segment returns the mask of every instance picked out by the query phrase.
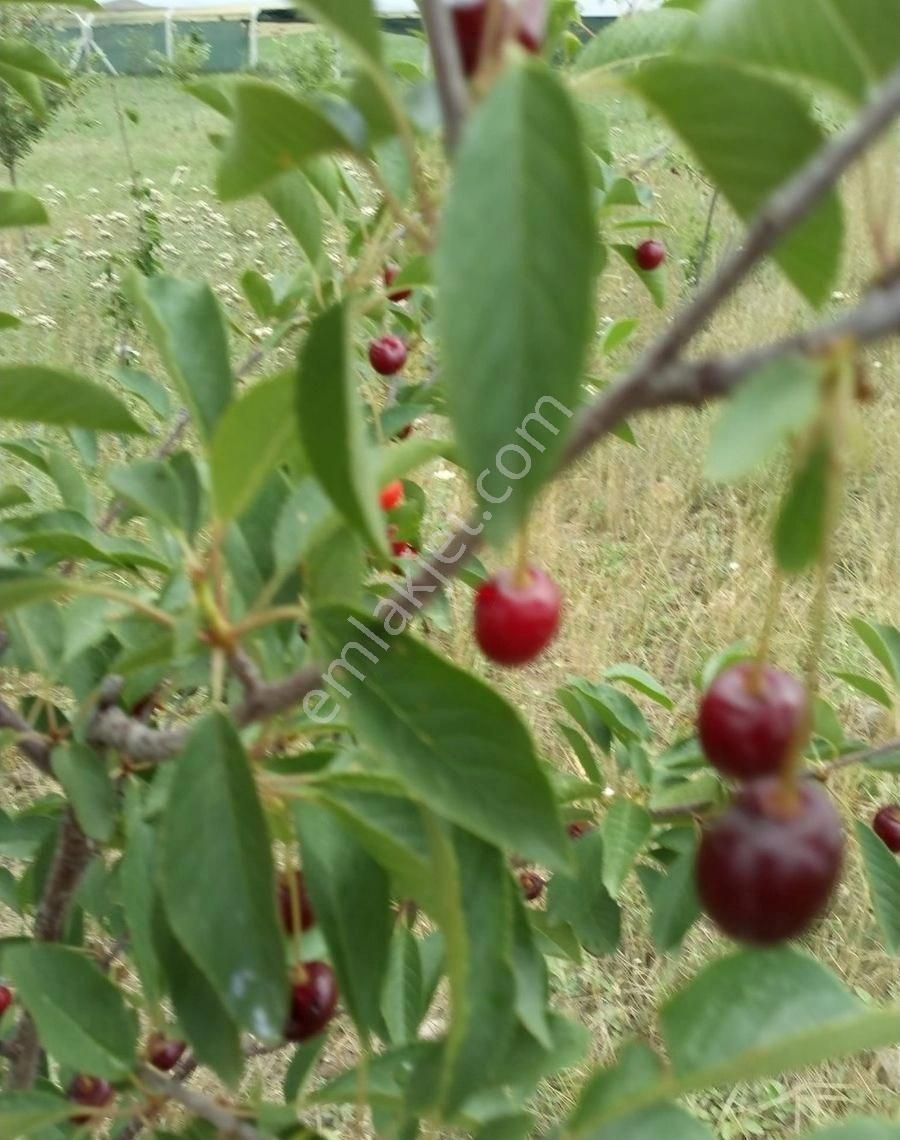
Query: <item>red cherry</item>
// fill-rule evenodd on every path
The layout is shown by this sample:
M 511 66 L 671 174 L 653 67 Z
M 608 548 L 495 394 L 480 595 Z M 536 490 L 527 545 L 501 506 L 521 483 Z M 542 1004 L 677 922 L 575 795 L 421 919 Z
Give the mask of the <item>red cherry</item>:
M 900 805 L 887 805 L 879 809 L 873 820 L 873 829 L 878 836 L 893 853 L 900 853 Z
M 824 911 L 840 874 L 844 842 L 840 817 L 823 785 L 811 779 L 803 780 L 795 790 L 786 788 L 781 778 L 775 777 L 745 785 L 737 793 L 730 807 L 704 829 L 697 860 L 697 887 L 705 911 L 725 933 L 738 940 L 764 946 L 802 935 Z
M 383 278 L 386 286 L 391 286 L 401 271 L 398 265 L 391 263 L 384 267 Z M 411 296 L 412 289 L 401 289 L 389 291 L 387 295 L 390 300 L 397 303 L 403 302 Z
M 591 820 L 578 820 L 567 823 L 567 832 L 570 838 L 574 840 L 579 838 L 595 829 Z
M 452 6 L 452 17 L 463 69 L 466 76 L 472 76 L 477 70 L 479 65 L 488 9 L 488 0 L 458 0 Z
M 405 364 L 407 357 L 407 349 L 403 340 L 396 336 L 388 335 L 376 339 L 371 342 L 369 348 L 369 360 L 374 370 L 382 375 L 388 376 L 397 373 Z
M 636 261 L 641 270 L 650 271 L 662 264 L 666 256 L 665 246 L 657 240 L 649 239 L 640 244 L 635 251 Z
M 68 1099 L 74 1103 L 93 1108 L 103 1108 L 110 1104 L 115 1096 L 115 1091 L 108 1082 L 99 1078 L 84 1074 L 77 1074 L 72 1080 L 68 1087 L 66 1095 Z M 78 1125 L 85 1124 L 97 1118 L 92 1114 L 76 1114 L 69 1118 L 72 1123 Z
M 380 495 L 380 505 L 386 513 L 398 507 L 404 500 L 404 488 L 401 480 L 395 480 L 390 483 L 381 490 Z
M 476 593 L 474 613 L 475 638 L 484 654 L 497 663 L 508 665 L 523 664 L 533 659 L 551 642 L 559 627 L 562 602 L 560 589 L 542 569 L 527 567 L 525 582 L 519 582 L 517 571 L 502 570 L 482 584 Z
M 13 991 L 8 987 L 4 985 L 0 985 L 0 1016 L 9 1008 L 13 1001 Z
M 546 884 L 546 880 L 541 876 L 535 872 L 526 870 L 519 871 L 518 879 L 524 896 L 527 901 L 535 901 L 543 894 Z
M 305 963 L 303 980 L 293 985 L 291 996 L 291 1008 L 284 1036 L 291 1041 L 305 1041 L 321 1032 L 333 1017 L 338 999 L 338 989 L 333 971 L 329 965 L 321 961 Z
M 792 676 L 768 666 L 743 661 L 719 674 L 701 700 L 698 718 L 698 733 L 704 750 L 711 763 L 724 774 L 740 779 L 749 779 L 779 773 L 789 761 L 794 750 L 802 744 L 809 727 L 809 703 L 804 685 Z
M 413 545 L 403 540 L 394 540 L 390 543 L 393 555 L 403 557 L 413 557 L 418 556 L 419 550 Z
M 147 1056 L 152 1066 L 161 1071 L 166 1072 L 171 1070 L 180 1060 L 186 1049 L 186 1042 L 167 1038 L 162 1032 L 153 1032 L 150 1037 L 147 1046 Z
M 521 0 L 517 13 L 517 31 L 516 36 L 519 43 L 525 50 L 533 54 L 541 52 L 545 36 L 548 13 L 547 0 Z
M 287 934 L 294 934 L 296 930 L 293 893 L 290 874 L 285 872 L 280 875 L 278 886 L 278 902 L 282 925 Z M 316 920 L 313 908 L 306 887 L 302 871 L 293 871 L 301 929 L 304 933 L 315 925 Z

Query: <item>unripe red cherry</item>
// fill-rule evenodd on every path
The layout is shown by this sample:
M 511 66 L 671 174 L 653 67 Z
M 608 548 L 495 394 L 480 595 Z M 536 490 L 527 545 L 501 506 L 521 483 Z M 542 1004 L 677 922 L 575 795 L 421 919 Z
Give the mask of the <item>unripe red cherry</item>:
M 13 1001 L 13 992 L 7 985 L 0 985 L 0 1016 L 9 1008 Z
M 305 932 L 315 925 L 316 917 L 305 885 L 305 881 L 302 871 L 297 870 L 293 872 L 284 872 L 279 876 L 278 891 L 278 902 L 282 925 L 287 934 L 296 934 L 296 927 L 294 905 L 294 889 L 296 894 L 301 930 Z
M 151 1034 L 147 1046 L 147 1056 L 151 1065 L 160 1071 L 167 1072 L 174 1068 L 183 1055 L 187 1047 L 186 1042 L 179 1040 L 167 1038 L 163 1033 L 156 1031 Z
M 893 853 L 900 853 L 900 805 L 887 805 L 879 809 L 873 820 L 873 829 L 878 836 Z
M 584 835 L 594 830 L 594 823 L 589 820 L 583 819 L 570 822 L 567 825 L 567 832 L 570 838 L 574 840 L 581 838 Z
M 527 901 L 534 901 L 541 897 L 544 891 L 546 884 L 546 880 L 534 871 L 524 870 L 519 872 L 518 879 L 524 896 Z
M 77 1074 L 69 1084 L 66 1095 L 71 1102 L 87 1107 L 96 1108 L 102 1108 L 108 1106 L 115 1097 L 115 1092 L 111 1085 L 103 1079 L 85 1074 Z M 69 1118 L 72 1123 L 78 1125 L 85 1124 L 95 1119 L 94 1114 L 74 1114 Z
M 532 660 L 551 642 L 559 627 L 562 604 L 561 592 L 551 578 L 541 569 L 530 566 L 525 569 L 524 580 L 520 581 L 518 571 L 505 569 L 481 584 L 475 596 L 474 619 L 475 637 L 483 653 L 498 664 L 519 665 Z
M 369 348 L 369 360 L 374 370 L 381 375 L 389 376 L 398 372 L 406 362 L 407 356 L 407 347 L 401 338 L 391 335 L 386 335 L 371 341 Z
M 391 263 L 384 267 L 383 278 L 386 286 L 389 288 L 400 273 L 400 267 L 395 264 Z M 397 303 L 405 301 L 411 296 L 412 290 L 403 288 L 387 292 L 388 299 Z
M 333 1017 L 338 999 L 338 988 L 333 971 L 326 962 L 314 961 L 304 964 L 302 978 L 292 987 L 290 1012 L 285 1030 L 285 1038 L 291 1041 L 305 1041 L 319 1034 Z
M 404 488 L 401 480 L 394 480 L 382 489 L 379 497 L 381 508 L 386 512 L 393 510 L 403 503 L 404 499 Z
M 809 729 L 809 704 L 806 689 L 799 680 L 770 666 L 752 662 L 742 662 L 727 669 L 716 678 L 701 700 L 698 718 L 698 730 L 701 743 L 710 763 L 724 774 L 739 779 L 751 779 L 780 772 L 802 744 Z
M 648 271 L 656 269 L 665 259 L 666 253 L 665 246 L 657 240 L 649 239 L 640 244 L 635 251 L 635 255 L 638 266 L 643 270 Z
M 728 809 L 705 827 L 697 857 L 697 888 L 705 912 L 728 935 L 737 940 L 764 946 L 802 935 L 824 911 L 840 874 L 844 842 L 840 816 L 820 782 L 805 778 L 796 789 L 786 787 L 781 778 L 770 778 L 742 786 Z

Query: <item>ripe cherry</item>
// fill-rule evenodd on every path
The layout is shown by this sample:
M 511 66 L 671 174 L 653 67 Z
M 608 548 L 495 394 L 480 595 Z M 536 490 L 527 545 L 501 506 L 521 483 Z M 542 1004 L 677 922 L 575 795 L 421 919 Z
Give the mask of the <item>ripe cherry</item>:
M 389 376 L 398 372 L 406 362 L 407 356 L 407 349 L 403 340 L 397 336 L 387 335 L 371 341 L 369 348 L 369 359 L 373 369 L 381 375 Z
M 636 261 L 641 270 L 650 271 L 662 264 L 666 256 L 665 246 L 657 240 L 649 239 L 640 244 L 635 251 Z
M 9 1008 L 13 1001 L 13 992 L 7 985 L 0 985 L 0 1016 Z
M 388 287 L 390 287 L 401 271 L 398 265 L 392 263 L 385 266 L 383 273 L 384 284 Z M 411 296 L 412 290 L 403 288 L 387 292 L 387 296 L 392 302 L 400 303 L 406 300 Z
M 873 829 L 878 836 L 893 853 L 900 853 L 900 805 L 886 805 L 879 809 L 873 820 Z
M 570 822 L 567 825 L 567 832 L 570 838 L 574 840 L 580 838 L 594 829 L 594 824 L 589 820 L 583 819 Z
M 174 1068 L 186 1050 L 186 1042 L 179 1040 L 167 1038 L 163 1033 L 157 1031 L 151 1034 L 147 1046 L 147 1056 L 152 1066 L 161 1071 L 167 1072 Z
M 794 677 L 769 666 L 751 662 L 742 662 L 727 669 L 715 679 L 701 701 L 698 719 L 698 730 L 701 743 L 710 762 L 722 773 L 738 779 L 751 779 L 780 772 L 790 760 L 793 752 L 802 744 L 809 727 L 809 704 L 805 686 Z
M 294 934 L 296 930 L 294 895 L 295 889 L 301 929 L 304 933 L 315 925 L 316 920 L 314 912 L 306 887 L 302 871 L 297 870 L 291 873 L 285 871 L 279 876 L 278 891 L 278 902 L 282 925 L 286 933 Z M 293 876 L 293 885 L 290 877 Z
M 454 0 L 451 13 L 464 74 L 471 77 L 477 70 L 479 65 L 488 9 L 488 0 Z
M 401 480 L 394 480 L 383 488 L 380 493 L 380 504 L 382 509 L 386 512 L 393 510 L 403 503 L 404 499 L 404 488 Z
M 70 1083 L 66 1093 L 67 1099 L 82 1106 L 94 1108 L 102 1108 L 108 1106 L 115 1097 L 115 1092 L 111 1085 L 105 1080 L 85 1074 L 77 1074 Z M 75 1114 L 69 1118 L 72 1123 L 78 1125 L 86 1124 L 95 1118 L 93 1114 Z
M 777 943 L 803 934 L 824 911 L 840 873 L 844 841 L 840 817 L 825 789 L 816 780 L 804 779 L 796 789 L 786 787 L 781 778 L 767 778 L 741 787 L 729 808 L 705 827 L 697 858 L 697 887 L 704 910 L 725 933 L 740 941 L 762 945 Z
M 527 901 L 534 901 L 541 897 L 544 891 L 546 884 L 546 880 L 541 876 L 535 872 L 527 870 L 523 870 L 519 872 L 518 879 L 524 896 Z
M 532 660 L 553 640 L 560 623 L 562 600 L 559 588 L 543 570 L 531 566 L 526 568 L 524 580 L 520 579 L 517 571 L 502 570 L 482 584 L 476 593 L 474 613 L 475 637 L 481 649 L 489 659 L 504 665 L 520 665 Z
M 333 971 L 327 963 L 320 961 L 312 961 L 303 965 L 301 980 L 292 985 L 291 1006 L 284 1036 L 291 1041 L 305 1041 L 321 1032 L 333 1017 L 338 999 L 338 988 Z

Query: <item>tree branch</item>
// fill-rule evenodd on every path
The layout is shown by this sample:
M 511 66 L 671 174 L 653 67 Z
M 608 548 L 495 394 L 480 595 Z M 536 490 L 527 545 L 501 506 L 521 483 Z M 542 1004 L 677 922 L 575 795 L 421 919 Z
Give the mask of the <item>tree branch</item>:
M 20 733 L 15 742 L 16 748 L 37 768 L 46 775 L 52 776 L 50 757 L 51 749 L 50 741 L 43 735 L 36 732 L 20 713 L 5 702 L 0 699 L 0 728 L 8 728 Z
M 457 148 L 468 109 L 468 91 L 449 7 L 444 0 L 419 0 L 419 5 L 433 63 L 444 125 L 446 150 L 452 155 Z
M 139 1070 L 140 1080 L 150 1091 L 177 1102 L 194 1114 L 207 1121 L 227 1137 L 235 1137 L 239 1140 L 266 1140 L 265 1136 L 250 1124 L 243 1120 L 232 1111 L 214 1100 L 184 1085 L 178 1081 L 163 1076 L 156 1070 L 148 1066 L 142 1066 Z

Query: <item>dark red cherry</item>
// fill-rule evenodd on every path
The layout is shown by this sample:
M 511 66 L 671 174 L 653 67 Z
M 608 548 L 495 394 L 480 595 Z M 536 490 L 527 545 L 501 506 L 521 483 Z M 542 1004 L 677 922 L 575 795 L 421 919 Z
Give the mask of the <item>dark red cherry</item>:
M 114 1100 L 115 1092 L 111 1085 L 103 1079 L 85 1074 L 77 1074 L 69 1084 L 66 1095 L 68 1100 L 76 1104 L 92 1108 L 102 1108 L 107 1106 Z M 69 1118 L 72 1124 L 80 1125 L 88 1123 L 97 1118 L 94 1114 L 86 1113 L 73 1115 Z
M 291 872 L 284 872 L 279 876 L 278 889 L 278 902 L 282 925 L 286 933 L 293 934 L 296 930 L 294 897 L 292 887 L 292 876 L 298 904 L 301 930 L 305 932 L 315 925 L 316 920 L 313 908 L 306 887 L 302 871 L 298 870 Z
M 396 279 L 400 272 L 400 267 L 392 263 L 384 267 L 383 278 L 386 286 L 390 287 Z M 411 296 L 412 290 L 403 288 L 387 292 L 387 296 L 392 302 L 400 303 L 406 300 Z
M 150 1037 L 147 1046 L 147 1056 L 152 1066 L 163 1072 L 168 1072 L 176 1065 L 183 1055 L 187 1047 L 186 1042 L 168 1038 L 161 1032 L 153 1032 Z
M 333 971 L 327 963 L 314 960 L 303 965 L 301 979 L 292 986 L 290 1011 L 284 1037 L 291 1041 L 305 1041 L 319 1034 L 333 1018 L 338 999 L 338 988 Z
M 7 985 L 0 985 L 0 1015 L 6 1012 L 12 1003 L 14 997 L 13 992 Z
M 741 787 L 728 810 L 705 826 L 697 857 L 697 888 L 705 912 L 729 936 L 743 942 L 762 945 L 777 943 L 804 934 L 825 910 L 840 874 L 844 844 L 844 836 L 840 816 L 824 787 L 813 779 L 803 779 L 795 789 L 786 787 L 781 778 L 768 778 Z
M 560 625 L 562 599 L 560 589 L 543 570 L 530 566 L 525 570 L 524 579 L 520 580 L 517 571 L 504 569 L 480 585 L 475 597 L 474 618 L 475 637 L 483 653 L 493 661 L 506 665 L 520 665 L 532 660 L 552 641 Z
M 405 363 L 407 358 L 407 349 L 403 340 L 397 336 L 387 335 L 371 341 L 369 348 L 369 360 L 374 370 L 381 375 L 393 375 L 399 371 Z
M 698 718 L 698 730 L 701 743 L 710 762 L 721 772 L 737 779 L 751 779 L 780 772 L 803 744 L 808 733 L 810 716 L 807 692 L 803 683 L 791 675 L 755 662 L 742 662 L 727 669 L 715 679 L 701 701 Z
M 900 805 L 886 805 L 879 809 L 874 818 L 872 826 L 874 831 L 890 850 L 895 853 L 900 853 Z
M 451 14 L 463 69 L 466 76 L 471 76 L 477 71 L 480 60 L 488 9 L 487 0 L 451 0 Z
M 666 255 L 665 246 L 659 241 L 651 239 L 643 242 L 635 249 L 635 255 L 638 266 L 643 270 L 648 271 L 654 270 L 664 262 Z

